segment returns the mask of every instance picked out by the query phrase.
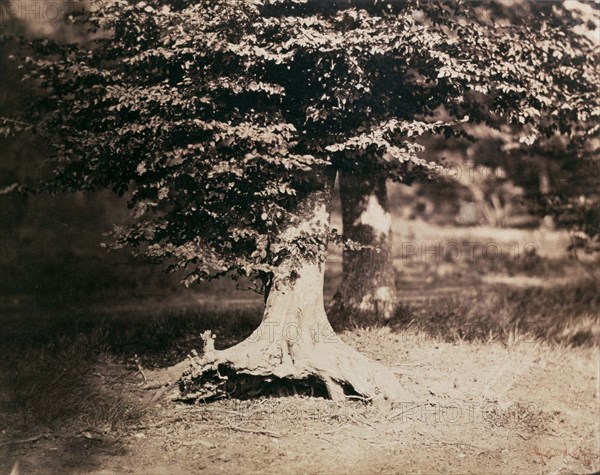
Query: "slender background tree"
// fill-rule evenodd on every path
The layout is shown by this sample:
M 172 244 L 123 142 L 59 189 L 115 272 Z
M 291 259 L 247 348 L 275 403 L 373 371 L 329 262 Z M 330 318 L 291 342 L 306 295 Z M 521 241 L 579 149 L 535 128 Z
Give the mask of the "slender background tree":
M 572 230 L 573 244 L 588 248 L 597 247 L 598 235 L 593 214 L 597 208 L 598 154 L 597 130 L 584 125 L 599 114 L 591 104 L 597 104 L 597 95 L 585 83 L 594 83 L 593 58 L 597 56 L 599 12 L 594 4 L 578 2 L 507 2 L 491 0 L 468 3 L 463 12 L 455 10 L 453 16 L 440 15 L 440 11 L 450 9 L 450 3 L 442 7 L 432 2 L 420 2 L 412 12 L 416 24 L 422 26 L 424 35 L 448 35 L 454 48 L 464 49 L 458 58 L 455 50 L 443 49 L 438 61 L 453 61 L 452 66 L 438 73 L 435 58 L 430 62 L 407 59 L 405 64 L 400 59 L 388 68 L 401 68 L 390 89 L 380 91 L 382 101 L 408 120 L 433 121 L 443 116 L 444 120 L 458 119 L 456 112 L 470 115 L 471 119 L 465 127 L 428 132 L 423 144 L 445 143 L 449 134 L 459 138 L 472 154 L 461 161 L 447 163 L 451 168 L 442 178 L 456 181 L 471 191 L 482 219 L 490 225 L 502 225 L 510 208 L 491 187 L 510 187 L 510 179 L 526 188 L 529 205 L 542 214 L 552 214 L 557 223 Z M 359 165 L 340 169 L 340 191 L 344 237 L 361 244 L 343 250 L 343 278 L 329 309 L 337 320 L 342 322 L 384 320 L 392 317 L 397 306 L 395 273 L 392 250 L 392 227 L 386 182 L 390 175 L 367 166 Z M 506 84 L 491 86 L 482 83 L 466 89 L 466 95 L 449 93 L 442 78 L 447 74 L 451 84 L 464 83 L 461 74 L 487 76 L 473 57 L 478 47 L 476 38 L 481 32 L 462 31 L 452 38 L 452 22 L 467 24 L 473 12 L 480 22 L 515 39 L 512 45 L 501 41 L 494 45 L 498 57 L 512 57 L 515 63 L 502 72 L 500 61 L 491 77 L 504 80 Z M 583 104 L 580 112 L 545 114 L 542 110 L 556 107 L 568 97 L 559 93 L 567 84 L 572 93 L 570 105 Z M 534 69 L 543 70 L 532 90 L 525 89 Z M 509 121 L 489 101 L 504 102 L 505 112 L 512 108 Z M 555 175 L 556 188 L 550 189 L 549 174 Z M 400 176 L 396 180 L 410 184 L 412 176 Z M 541 94 L 544 82 L 551 84 L 549 90 Z M 556 74 L 560 81 L 553 85 L 551 78 Z M 498 38 L 486 38 L 490 42 L 497 42 Z M 505 176 L 495 176 L 498 170 Z

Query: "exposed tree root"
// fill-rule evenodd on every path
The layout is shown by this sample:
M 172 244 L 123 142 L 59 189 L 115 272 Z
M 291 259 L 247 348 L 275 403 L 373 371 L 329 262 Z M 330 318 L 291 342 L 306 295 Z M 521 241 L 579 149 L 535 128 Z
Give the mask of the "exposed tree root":
M 149 371 L 147 376 L 149 381 L 148 384 L 144 385 L 141 389 L 146 390 L 159 390 L 165 387 L 169 387 L 175 384 L 180 378 L 183 372 L 187 370 L 190 365 L 188 361 L 183 361 L 162 370 Z
M 350 399 L 359 399 L 370 402 L 389 402 L 402 400 L 410 396 L 401 387 L 393 373 L 383 366 L 369 359 L 339 340 L 328 342 L 323 341 L 308 345 L 304 342 L 292 345 L 283 341 L 265 343 L 248 340 L 223 351 L 214 350 L 214 337 L 208 332 L 204 334 L 205 350 L 201 357 L 196 353 L 190 357 L 190 367 L 179 381 L 179 394 L 175 399 L 188 402 L 207 401 L 228 397 L 244 399 L 266 395 L 289 395 L 300 394 L 328 398 L 338 401 Z

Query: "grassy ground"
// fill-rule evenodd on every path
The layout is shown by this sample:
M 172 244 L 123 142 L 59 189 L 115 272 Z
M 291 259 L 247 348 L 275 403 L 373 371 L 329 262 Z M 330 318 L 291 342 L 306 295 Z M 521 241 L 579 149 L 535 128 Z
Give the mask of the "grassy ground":
M 330 401 L 300 397 L 246 401 L 224 400 L 209 405 L 191 406 L 175 404 L 141 388 L 143 381 L 130 354 L 137 341 L 152 334 L 148 329 L 131 330 L 127 338 L 107 323 L 101 330 L 92 330 L 74 338 L 68 329 L 53 341 L 61 350 L 48 344 L 29 346 L 27 353 L 17 352 L 3 361 L 0 471 L 7 474 L 17 459 L 23 473 L 98 473 L 298 473 L 591 473 L 599 469 L 597 349 L 525 340 L 476 342 L 450 338 L 436 338 L 412 329 L 399 331 L 386 327 L 356 328 L 342 332 L 342 338 L 359 350 L 393 368 L 413 397 L 385 411 L 358 403 L 336 404 Z M 176 339 L 166 348 L 157 343 L 146 344 L 140 354 L 144 367 L 159 367 L 179 359 L 180 347 L 196 347 L 198 342 L 179 333 L 182 328 L 202 328 L 189 315 L 153 324 L 161 336 L 167 331 Z M 234 341 L 245 335 L 220 329 Z M 205 322 L 223 315 L 206 314 Z M 250 311 L 243 316 L 251 320 L 255 314 Z M 27 362 L 18 359 L 27 354 Z
M 0 473 L 8 473 L 17 459 L 24 473 L 99 473 L 282 472 L 338 473 L 343 472 L 481 472 L 481 467 L 493 473 L 524 472 L 593 472 L 600 454 L 597 404 L 600 284 L 591 264 L 574 262 L 548 245 L 536 253 L 514 252 L 515 238 L 528 243 L 529 236 L 467 235 L 448 235 L 448 229 L 414 228 L 409 242 L 440 243 L 461 242 L 497 243 L 501 252 L 493 259 L 482 253 L 461 259 L 396 250 L 397 281 L 401 305 L 391 322 L 348 319 L 335 324 L 345 340 L 369 355 L 397 369 L 402 382 L 415 396 L 412 405 L 387 414 L 360 404 L 341 406 L 319 399 L 265 399 L 249 402 L 224 401 L 206 407 L 177 406 L 143 390 L 138 361 L 146 372 L 181 361 L 192 348 L 200 348 L 199 332 L 209 328 L 218 334 L 217 344 L 225 347 L 248 336 L 261 318 L 260 296 L 242 291 L 237 299 L 225 283 L 192 293 L 114 302 L 99 302 L 93 298 L 74 300 L 68 305 L 37 307 L 26 300 L 5 308 L 0 339 Z M 340 277 L 339 256 L 333 249 L 328 272 L 327 293 L 330 297 Z M 458 406 L 464 415 L 457 419 L 436 417 L 436 411 Z M 547 242 L 560 242 L 561 238 L 545 236 Z

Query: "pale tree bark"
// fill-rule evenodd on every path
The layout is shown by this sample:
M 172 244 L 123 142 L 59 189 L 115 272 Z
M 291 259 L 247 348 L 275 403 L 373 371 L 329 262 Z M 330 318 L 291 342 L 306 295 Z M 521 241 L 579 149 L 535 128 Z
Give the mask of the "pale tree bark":
M 214 337 L 209 332 L 204 334 L 205 346 L 203 354 L 190 358 L 190 367 L 179 382 L 179 400 L 208 400 L 227 396 L 245 398 L 263 394 L 292 393 L 314 394 L 338 400 L 357 398 L 372 401 L 393 401 L 408 397 L 391 371 L 348 346 L 333 332 L 324 308 L 323 290 L 326 250 L 324 246 L 315 259 L 304 259 L 293 267 L 292 276 L 288 277 L 291 261 L 280 264 L 281 272 L 274 275 L 265 306 L 262 322 L 249 338 L 234 346 L 224 350 L 214 350 Z M 296 217 L 285 230 L 288 239 L 303 232 L 324 233 L 328 232 L 333 178 L 332 173 L 323 173 L 321 185 L 303 198 L 295 211 Z
M 343 274 L 341 283 L 332 301 L 330 309 L 335 315 L 336 320 L 344 319 L 361 321 L 365 319 L 387 320 L 393 316 L 396 306 L 395 270 L 393 264 L 391 218 L 387 194 L 386 179 L 383 173 L 374 171 L 369 173 L 344 171 L 340 173 L 340 190 L 344 239 L 349 239 L 365 247 L 356 249 L 348 248 L 343 249 Z

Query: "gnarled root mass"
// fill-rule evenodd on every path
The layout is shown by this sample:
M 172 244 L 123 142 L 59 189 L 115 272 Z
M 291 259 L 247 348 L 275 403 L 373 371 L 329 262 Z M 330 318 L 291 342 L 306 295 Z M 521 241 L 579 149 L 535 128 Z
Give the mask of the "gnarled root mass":
M 266 395 L 289 395 L 298 394 L 325 397 L 335 400 L 358 399 L 371 402 L 389 402 L 398 401 L 407 396 L 393 373 L 383 366 L 370 360 L 334 336 L 328 341 L 311 342 L 301 341 L 292 344 L 287 340 L 269 342 L 246 340 L 226 350 L 218 351 L 214 349 L 214 336 L 209 332 L 204 333 L 205 348 L 202 356 L 194 352 L 190 359 L 190 366 L 179 381 L 179 395 L 174 399 L 187 402 L 206 401 L 227 397 L 244 399 Z

